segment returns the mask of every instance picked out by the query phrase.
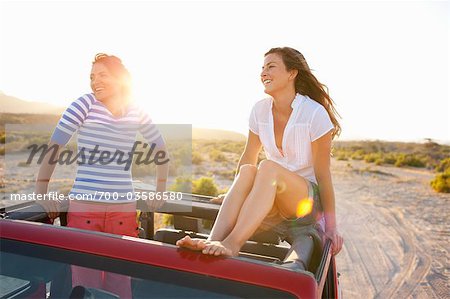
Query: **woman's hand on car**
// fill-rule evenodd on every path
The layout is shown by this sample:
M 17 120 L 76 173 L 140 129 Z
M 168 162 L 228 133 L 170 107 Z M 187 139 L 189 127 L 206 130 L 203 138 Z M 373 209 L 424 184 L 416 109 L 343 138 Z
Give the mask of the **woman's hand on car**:
M 223 201 L 226 195 L 227 194 L 219 194 L 218 196 L 214 197 L 211 199 L 210 200 L 211 203 L 218 204 L 222 204 Z
M 152 195 L 154 196 L 146 200 L 147 204 L 148 209 L 149 207 L 149 212 L 155 212 L 163 206 L 166 200 L 165 201 L 163 194 L 165 193 L 161 191 L 157 191 Z
M 332 242 L 332 249 L 333 255 L 334 255 L 338 254 L 341 250 L 343 245 L 343 237 L 338 233 L 337 229 L 327 229 L 325 233 L 326 237 L 329 238 Z
M 58 217 L 60 213 L 61 203 L 59 200 L 46 198 L 41 200 L 36 200 L 35 202 L 44 208 L 45 212 L 46 212 L 48 217 L 52 220 Z

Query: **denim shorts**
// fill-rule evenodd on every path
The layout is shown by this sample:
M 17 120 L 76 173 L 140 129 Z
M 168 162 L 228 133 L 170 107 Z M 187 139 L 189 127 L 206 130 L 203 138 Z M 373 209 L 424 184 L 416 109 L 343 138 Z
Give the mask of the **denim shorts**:
M 257 232 L 260 231 L 271 230 L 278 234 L 282 240 L 288 240 L 294 238 L 297 233 L 306 228 L 310 229 L 312 228 L 316 230 L 319 235 L 323 234 L 324 228 L 322 223 L 323 213 L 322 205 L 321 204 L 318 186 L 316 183 L 306 180 L 308 184 L 308 198 L 312 203 L 312 208 L 310 213 L 301 217 L 294 218 L 290 219 L 286 218 L 279 213 L 275 216 L 265 218 Z

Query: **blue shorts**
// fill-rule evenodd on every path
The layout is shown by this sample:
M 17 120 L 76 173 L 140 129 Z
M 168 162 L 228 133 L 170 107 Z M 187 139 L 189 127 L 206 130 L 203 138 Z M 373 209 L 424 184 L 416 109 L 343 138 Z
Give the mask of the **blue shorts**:
M 265 218 L 257 232 L 271 230 L 277 233 L 282 240 L 292 239 L 296 233 L 300 228 L 305 228 L 307 227 L 315 229 L 319 235 L 322 235 L 324 230 L 323 224 L 321 224 L 323 216 L 323 211 L 320 199 L 319 189 L 316 183 L 306 180 L 308 184 L 308 198 L 312 203 L 312 208 L 310 213 L 301 217 L 289 219 L 279 213 L 275 216 Z

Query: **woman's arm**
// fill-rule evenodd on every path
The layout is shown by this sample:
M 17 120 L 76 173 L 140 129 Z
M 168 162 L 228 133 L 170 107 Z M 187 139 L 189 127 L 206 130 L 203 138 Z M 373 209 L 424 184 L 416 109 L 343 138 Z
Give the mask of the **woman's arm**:
M 236 176 L 239 172 L 241 166 L 247 164 L 256 165 L 258 161 L 258 156 L 261 150 L 262 145 L 258 135 L 249 130 L 248 138 L 247 139 L 243 154 L 241 156 L 237 167 L 236 174 Z
M 167 189 L 167 182 L 169 170 L 169 162 L 170 160 L 168 151 L 166 146 L 164 142 L 158 144 L 157 150 L 157 154 L 158 153 L 164 152 L 164 158 L 159 161 L 161 162 L 156 164 L 156 192 L 159 193 L 165 192 Z M 161 195 L 155 196 L 153 200 L 148 200 L 147 205 L 151 212 L 155 211 L 161 207 L 166 202 L 162 199 L 158 200 L 155 198 L 163 198 L 161 193 Z
M 335 198 L 330 169 L 330 157 L 332 136 L 331 131 L 313 142 L 312 147 L 313 162 L 315 174 L 318 183 L 321 201 L 325 216 L 325 221 L 326 225 L 325 230 L 326 235 L 333 241 L 334 254 L 337 254 L 341 250 L 343 241 L 341 236 L 337 233 L 335 206 Z
M 81 126 L 84 122 L 91 108 L 94 101 L 94 98 L 92 94 L 85 94 L 73 102 L 65 111 L 62 115 L 52 135 L 49 143 L 49 147 L 55 147 L 55 150 L 47 152 L 40 167 L 36 183 L 35 190 L 37 194 L 47 194 L 49 181 L 55 169 L 56 163 L 50 163 L 51 158 L 57 160 L 59 156 L 59 152 L 60 148 L 66 145 L 74 134 Z M 48 200 L 38 201 L 38 203 L 42 205 L 51 219 L 56 218 L 59 214 L 59 201 Z
M 156 165 L 156 191 L 159 192 L 165 192 L 166 190 L 167 181 L 168 177 L 169 169 L 169 161 L 166 162 L 159 165 Z M 165 153 L 165 157 L 169 158 L 169 154 L 165 146 L 163 148 L 159 149 L 158 150 L 158 151 L 162 151 Z
M 45 155 L 41 165 L 40 166 L 38 174 L 36 181 L 35 189 L 35 193 L 44 195 L 48 193 L 48 186 L 56 165 L 57 160 L 59 155 L 60 145 L 51 141 L 48 145 L 49 149 Z M 59 216 L 59 202 L 50 200 L 47 198 L 44 200 L 37 201 L 37 203 L 43 206 L 47 213 L 49 218 L 53 219 Z

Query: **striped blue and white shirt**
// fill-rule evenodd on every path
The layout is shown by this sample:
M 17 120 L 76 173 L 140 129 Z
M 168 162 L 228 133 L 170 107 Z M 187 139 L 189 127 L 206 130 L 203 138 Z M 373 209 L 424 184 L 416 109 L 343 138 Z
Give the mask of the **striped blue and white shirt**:
M 126 109 L 121 117 L 116 117 L 105 107 L 103 103 L 97 100 L 93 94 L 85 94 L 72 103 L 63 114 L 52 135 L 51 141 L 63 146 L 67 144 L 73 135 L 77 132 L 77 154 L 79 154 L 76 178 L 69 194 L 71 198 L 81 199 L 84 194 L 84 200 L 114 203 L 122 203 L 134 199 L 134 192 L 132 182 L 131 168 L 122 162 L 127 160 L 136 140 L 138 131 L 142 134 L 148 144 L 156 144 L 157 149 L 165 146 L 164 141 L 159 131 L 153 123 L 148 114 L 144 112 L 136 104 L 130 104 Z M 95 154 L 91 153 L 95 150 Z M 125 154 L 121 156 L 121 152 Z

